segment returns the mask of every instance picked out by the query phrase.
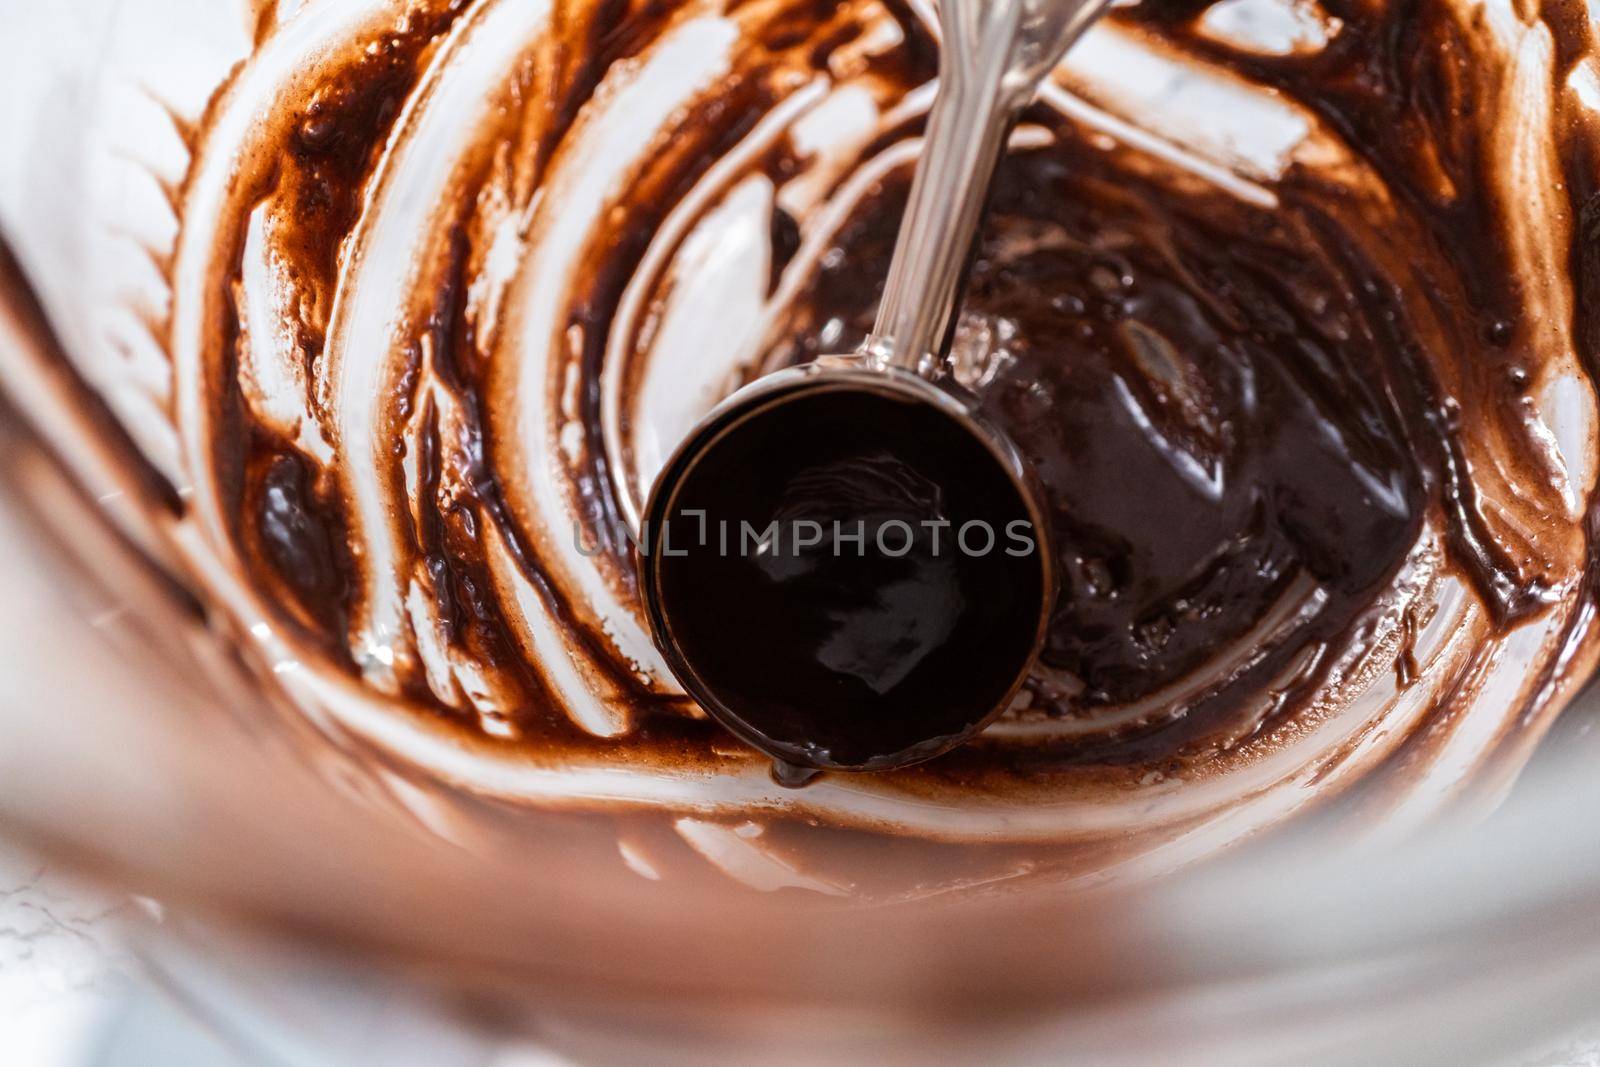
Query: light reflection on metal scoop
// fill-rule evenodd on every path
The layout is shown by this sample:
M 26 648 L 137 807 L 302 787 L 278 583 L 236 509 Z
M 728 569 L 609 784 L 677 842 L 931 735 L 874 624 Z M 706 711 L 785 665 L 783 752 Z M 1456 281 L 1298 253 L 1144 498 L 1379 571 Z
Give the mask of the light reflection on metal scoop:
M 942 0 L 940 81 L 873 333 L 858 351 L 771 374 L 734 394 L 691 432 L 662 469 L 642 517 L 641 573 L 653 634 L 680 683 L 723 725 L 788 768 L 874 770 L 902 766 L 937 756 L 973 736 L 1009 703 L 1027 675 L 1044 637 L 1055 588 L 1047 518 L 1026 460 L 1006 437 L 977 417 L 975 403 L 947 374 L 944 356 L 988 187 L 1013 123 L 1062 54 L 1105 9 L 1108 0 Z M 921 510 L 883 501 L 843 508 L 839 499 L 796 498 L 787 487 L 818 482 L 801 451 L 834 450 L 816 461 L 860 467 L 897 464 L 932 487 Z M 748 545 L 751 567 L 739 569 L 740 539 L 704 535 L 736 518 L 759 526 L 776 513 L 801 516 L 791 548 L 806 565 L 772 568 L 770 540 Z M 947 536 L 941 559 L 939 537 L 977 522 L 1030 531 L 1026 562 L 978 560 Z M 877 562 L 862 561 L 849 530 L 860 529 Z M 881 537 L 912 530 L 901 557 Z M 838 536 L 806 545 L 811 521 Z M 805 577 L 781 584 L 773 574 Z M 856 548 L 855 565 L 839 562 Z M 691 515 L 699 537 L 684 530 Z

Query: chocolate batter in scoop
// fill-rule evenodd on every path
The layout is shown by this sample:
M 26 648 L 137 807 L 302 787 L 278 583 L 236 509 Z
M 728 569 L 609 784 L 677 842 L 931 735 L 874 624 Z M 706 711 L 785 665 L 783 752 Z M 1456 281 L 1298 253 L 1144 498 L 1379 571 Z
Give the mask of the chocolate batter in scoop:
M 709 441 L 678 479 L 656 492 L 662 500 L 644 577 L 658 592 L 661 631 L 680 656 L 675 672 L 729 729 L 785 765 L 817 769 L 881 771 L 934 757 L 967 739 L 1006 705 L 1038 649 L 1050 576 L 1045 530 L 1008 469 L 967 426 L 954 398 L 943 408 L 905 385 L 821 376 L 762 395 L 728 421 L 699 431 Z
M 720 869 L 752 851 L 790 871 L 826 866 L 839 827 L 891 841 L 961 841 L 960 862 L 930 846 L 927 884 L 1182 863 L 1363 782 L 1381 811 L 1504 780 L 1592 666 L 1595 379 L 1600 76 L 1583 5 L 1419 0 L 1382 6 L 1296 3 L 1278 35 L 1241 35 L 1240 4 L 1142 3 L 1118 11 L 1086 38 L 1015 129 L 980 240 L 948 368 L 1030 460 L 1045 484 L 1061 585 L 1039 666 L 1007 713 L 963 747 L 915 768 L 784 791 L 677 689 L 643 626 L 630 526 L 669 449 L 721 398 L 767 371 L 852 347 L 870 325 L 920 137 L 938 45 L 915 4 L 795 0 L 725 5 L 417 0 L 364 14 L 312 7 L 256 44 L 195 124 L 169 259 L 168 396 L 132 404 L 127 383 L 78 352 L 56 353 L 122 418 L 180 511 L 151 510 L 200 597 L 236 621 L 267 685 L 374 743 L 402 766 L 524 804 L 635 813 Z

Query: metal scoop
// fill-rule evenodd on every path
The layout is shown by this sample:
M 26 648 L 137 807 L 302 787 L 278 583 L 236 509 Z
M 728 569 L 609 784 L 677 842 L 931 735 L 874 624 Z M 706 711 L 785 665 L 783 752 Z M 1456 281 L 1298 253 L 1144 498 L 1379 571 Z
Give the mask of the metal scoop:
M 1047 519 L 1027 463 L 1007 438 L 976 415 L 974 398 L 950 379 L 944 359 L 967 266 L 992 177 L 1015 119 L 1064 52 L 1103 11 L 1109 0 L 942 0 L 939 85 L 873 333 L 858 351 L 773 373 L 735 393 L 690 433 L 665 466 L 644 509 L 640 572 L 654 638 L 681 684 L 716 720 L 787 768 L 877 771 L 936 757 L 973 736 L 1007 705 L 1026 678 L 1043 640 L 1055 589 Z M 977 535 L 953 545 L 954 535 L 1001 521 L 1014 532 L 1026 523 L 1032 552 L 1003 559 L 970 552 Z M 727 538 L 729 519 L 764 532 L 766 537 Z M 794 531 L 767 524 L 769 515 L 793 520 Z

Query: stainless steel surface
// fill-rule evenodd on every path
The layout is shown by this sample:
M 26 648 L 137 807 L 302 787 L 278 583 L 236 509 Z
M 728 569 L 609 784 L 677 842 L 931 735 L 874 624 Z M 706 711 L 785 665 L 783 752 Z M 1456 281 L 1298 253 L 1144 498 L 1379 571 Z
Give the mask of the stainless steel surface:
M 948 336 L 991 176 L 1017 113 L 1033 98 L 1041 81 L 1076 39 L 1102 14 L 1110 0 L 943 0 L 938 9 L 943 38 L 938 88 L 875 327 L 865 354 L 870 362 L 924 371 L 924 360 L 939 356 Z

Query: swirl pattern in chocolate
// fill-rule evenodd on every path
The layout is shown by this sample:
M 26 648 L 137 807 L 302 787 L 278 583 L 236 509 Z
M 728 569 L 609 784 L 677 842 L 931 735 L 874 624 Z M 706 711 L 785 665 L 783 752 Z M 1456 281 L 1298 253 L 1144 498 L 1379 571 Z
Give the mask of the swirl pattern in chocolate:
M 1366 779 L 1379 807 L 1425 809 L 1469 778 L 1500 781 L 1590 666 L 1595 304 L 1591 225 L 1600 83 L 1581 6 L 1489 3 L 1298 4 L 1263 22 L 1270 0 L 1123 7 L 1067 60 L 1013 134 L 975 260 L 950 366 L 1035 463 L 1049 492 L 1064 584 L 1040 667 L 1013 709 L 977 741 L 924 767 L 786 789 L 684 698 L 648 640 L 624 530 L 675 442 L 721 397 L 764 371 L 855 346 L 871 323 L 932 90 L 938 48 L 924 3 L 367 0 L 263 12 L 259 40 L 197 121 L 177 208 L 162 345 L 170 360 L 170 449 L 129 421 L 149 463 L 181 493 L 165 523 L 191 580 L 228 613 L 263 668 L 295 701 L 448 782 L 525 803 L 663 812 L 694 837 L 751 815 L 956 842 L 1052 842 L 1075 870 L 1191 858 Z M 115 384 L 93 383 L 120 415 Z

